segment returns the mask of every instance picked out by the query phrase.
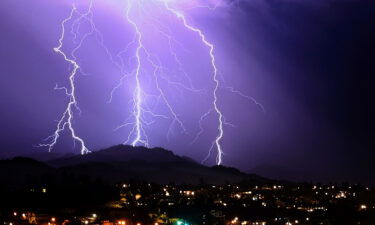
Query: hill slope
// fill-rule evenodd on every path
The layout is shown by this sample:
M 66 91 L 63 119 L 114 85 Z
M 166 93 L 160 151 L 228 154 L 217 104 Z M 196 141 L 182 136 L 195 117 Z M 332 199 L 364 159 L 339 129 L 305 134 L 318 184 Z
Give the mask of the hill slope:
M 114 183 L 132 179 L 158 183 L 197 184 L 202 182 L 212 184 L 220 184 L 238 182 L 245 180 L 264 181 L 264 179 L 255 175 L 245 174 L 234 168 L 227 168 L 222 166 L 208 167 L 200 164 L 189 158 L 177 156 L 173 152 L 159 148 L 150 149 L 142 147 L 135 147 L 123 145 L 118 145 L 106 149 L 100 150 L 84 156 L 78 155 L 51 160 L 43 163 L 30 159 L 21 164 L 16 159 L 10 160 L 0 161 L 0 168 L 7 164 L 7 169 L 0 171 L 0 177 L 7 177 L 7 170 L 12 170 L 12 178 L 23 177 L 25 172 L 35 177 L 54 176 L 56 181 L 61 180 L 60 178 L 66 176 L 83 177 L 87 177 L 92 180 L 100 180 L 106 183 Z M 27 172 L 25 171 L 37 171 L 35 172 Z

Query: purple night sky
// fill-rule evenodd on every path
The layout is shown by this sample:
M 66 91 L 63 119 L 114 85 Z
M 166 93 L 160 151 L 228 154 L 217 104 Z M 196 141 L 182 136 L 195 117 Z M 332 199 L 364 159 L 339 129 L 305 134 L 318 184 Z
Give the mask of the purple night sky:
M 176 4 L 171 0 L 175 7 L 184 11 L 188 21 L 203 31 L 209 41 L 214 44 L 220 86 L 217 93 L 219 108 L 225 116 L 224 137 L 221 142 L 224 153 L 223 164 L 266 175 L 275 171 L 281 172 L 272 176 L 288 179 L 354 181 L 374 183 L 373 169 L 375 131 L 373 96 L 370 86 L 375 69 L 370 66 L 374 58 L 375 22 L 374 3 L 351 0 L 304 0 L 243 0 L 220 3 L 215 10 L 197 7 L 202 2 L 184 0 Z M 86 11 L 90 1 L 2 0 L 0 4 L 0 108 L 0 156 L 4 157 L 45 151 L 49 148 L 34 148 L 52 133 L 68 102 L 64 90 L 54 90 L 55 86 L 68 86 L 68 78 L 72 67 L 54 50 L 61 35 L 61 22 L 70 15 L 73 1 L 81 13 Z M 145 12 L 137 8 L 131 15 L 140 26 L 146 48 L 163 67 L 161 86 L 174 110 L 186 128 L 185 133 L 177 121 L 173 122 L 170 110 L 160 99 L 152 77 L 153 67 L 145 60 L 140 76 L 144 91 L 144 103 L 150 111 L 161 116 L 144 115 L 150 147 L 160 146 L 199 161 L 205 158 L 217 133 L 217 116 L 211 112 L 202 123 L 204 131 L 193 144 L 194 137 L 200 130 L 198 119 L 211 109 L 214 86 L 209 51 L 196 34 L 185 29 L 181 21 L 157 5 L 145 0 Z M 82 115 L 75 111 L 73 127 L 91 151 L 123 143 L 127 140 L 132 125 L 115 130 L 120 125 L 129 122 L 135 85 L 133 70 L 135 45 L 130 46 L 127 52 L 111 61 L 108 52 L 115 56 L 134 40 L 135 31 L 125 18 L 126 1 L 95 0 L 93 7 L 93 21 L 103 36 L 104 49 L 96 34 L 88 36 L 75 54 L 81 68 L 76 77 L 77 99 Z M 75 40 L 68 25 L 63 49 L 69 54 L 91 28 L 89 22 L 82 22 Z M 72 152 L 79 153 L 79 146 L 74 147 L 69 131 L 63 131 L 53 151 L 64 153 Z M 182 63 L 178 64 L 170 50 L 169 40 L 163 31 L 172 36 L 172 47 Z M 124 73 L 131 73 L 114 93 L 110 104 L 111 92 L 119 83 Z M 215 148 L 206 163 L 213 166 L 216 154 Z M 115 64 L 121 62 L 125 64 L 122 73 Z M 263 106 L 264 110 L 252 100 L 241 95 L 250 96 Z M 191 91 L 181 85 L 193 85 L 195 90 Z M 219 1 L 202 1 L 212 6 Z

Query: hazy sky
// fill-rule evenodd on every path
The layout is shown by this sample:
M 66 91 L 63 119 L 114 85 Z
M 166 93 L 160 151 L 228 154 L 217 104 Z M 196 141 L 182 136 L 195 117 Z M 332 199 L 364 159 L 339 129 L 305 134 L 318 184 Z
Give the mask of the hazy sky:
M 202 9 L 188 10 L 187 15 L 190 22 L 204 31 L 208 39 L 214 44 L 221 86 L 218 92 L 219 106 L 225 116 L 225 120 L 234 126 L 224 125 L 225 135 L 223 139 L 224 165 L 235 166 L 247 171 L 257 167 L 280 166 L 306 175 L 306 179 L 363 181 L 373 183 L 375 127 L 372 84 L 374 71 L 375 7 L 371 1 L 343 1 L 243 0 L 212 10 Z M 69 65 L 62 57 L 54 52 L 61 30 L 60 22 L 69 15 L 72 1 L 56 3 L 52 1 L 2 0 L 0 4 L 0 108 L 0 152 L 2 156 L 39 152 L 47 149 L 32 147 L 43 142 L 44 138 L 52 134 L 68 100 L 62 91 L 54 91 L 55 85 L 68 85 Z M 199 118 L 212 107 L 212 91 L 214 87 L 208 51 L 195 34 L 185 30 L 181 23 L 160 7 L 147 12 L 135 11 L 132 15 L 141 26 L 146 47 L 166 67 L 161 87 L 188 131 L 183 133 L 180 125 L 175 122 L 168 135 L 172 117 L 167 107 L 155 97 L 158 93 L 151 75 L 153 71 L 151 65 L 145 61 L 141 79 L 145 92 L 145 105 L 156 112 L 169 117 L 152 119 L 150 115 L 144 115 L 151 124 L 147 129 L 150 146 L 161 146 L 200 161 L 205 157 L 216 133 L 216 116 L 211 112 L 202 124 L 204 131 L 196 143 L 190 144 L 199 130 Z M 112 88 L 117 85 L 122 76 L 95 35 L 90 35 L 76 53 L 77 59 L 82 69 L 76 78 L 78 103 L 82 111 L 81 117 L 76 113 L 74 124 L 77 132 L 92 151 L 125 142 L 132 126 L 114 131 L 117 126 L 126 123 L 132 109 L 131 99 L 134 89 L 133 75 L 115 93 L 111 104 L 107 104 Z M 134 39 L 134 30 L 125 19 L 122 1 L 98 1 L 93 6 L 93 19 L 103 35 L 103 40 L 110 53 L 115 55 Z M 159 30 L 169 33 L 174 38 L 172 45 L 193 85 L 198 90 L 204 90 L 197 93 L 169 84 L 175 82 L 188 85 L 189 81 L 170 53 L 169 41 Z M 68 132 L 64 132 L 55 149 L 56 152 L 76 152 Z M 123 72 L 132 72 L 134 67 L 134 45 L 123 56 L 127 64 Z M 230 92 L 231 88 L 252 97 L 264 106 L 265 112 L 252 101 Z M 69 52 L 77 46 L 70 32 L 63 49 Z M 76 41 L 91 29 L 88 23 L 82 23 Z M 87 1 L 82 1 L 77 7 L 82 12 L 87 9 Z M 216 154 L 214 149 L 207 163 L 212 165 Z

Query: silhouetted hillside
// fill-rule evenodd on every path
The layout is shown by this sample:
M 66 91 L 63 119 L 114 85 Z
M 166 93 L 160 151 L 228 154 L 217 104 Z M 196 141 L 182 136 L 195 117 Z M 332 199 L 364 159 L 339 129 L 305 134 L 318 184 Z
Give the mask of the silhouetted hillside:
M 0 183 L 6 184 L 9 186 L 19 186 L 26 185 L 30 183 L 36 184 L 43 181 L 42 180 L 48 176 L 56 173 L 56 169 L 47 165 L 43 163 L 30 158 L 21 157 L 17 157 L 10 160 L 0 160 Z
M 71 157 L 77 154 L 69 153 L 64 154 L 60 153 L 52 152 L 47 153 L 44 151 L 40 151 L 40 148 L 37 152 L 27 155 L 23 156 L 25 157 L 34 159 L 38 161 L 44 162 L 53 160 L 61 158 L 63 158 Z
M 84 155 L 77 155 L 69 157 L 65 157 L 48 161 L 48 164 L 58 167 L 75 165 L 84 163 L 95 162 L 106 162 L 106 163 L 136 161 L 150 162 L 163 163 L 180 162 L 184 162 L 195 163 L 192 159 L 185 157 L 181 157 L 176 155 L 171 151 L 166 150 L 161 148 L 153 148 L 151 149 L 143 147 L 135 147 L 127 145 L 117 145 L 112 147 L 94 152 L 90 154 Z
M 0 176 L 11 183 L 19 184 L 31 180 L 39 182 L 49 176 L 49 182 L 61 182 L 64 177 L 85 177 L 91 180 L 99 180 L 106 183 L 114 183 L 129 180 L 136 180 L 160 183 L 195 184 L 201 183 L 216 184 L 239 182 L 245 180 L 264 181 L 264 179 L 255 175 L 251 175 L 243 173 L 236 169 L 222 166 L 207 167 L 200 164 L 189 158 L 177 156 L 173 152 L 160 148 L 149 149 L 144 147 L 135 147 L 123 145 L 119 145 L 101 150 L 85 155 L 78 155 L 56 159 L 42 163 L 31 159 L 23 158 L 15 158 L 12 160 L 6 160 L 0 161 Z M 28 177 L 34 179 L 27 179 Z

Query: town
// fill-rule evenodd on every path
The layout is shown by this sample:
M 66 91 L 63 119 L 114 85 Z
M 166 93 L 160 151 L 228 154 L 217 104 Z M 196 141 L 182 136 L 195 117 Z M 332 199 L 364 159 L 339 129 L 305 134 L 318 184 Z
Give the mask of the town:
M 57 225 L 79 224 L 86 225 L 148 225 L 171 224 L 175 225 L 222 224 L 272 225 L 317 224 L 325 225 L 336 224 L 375 224 L 375 189 L 361 185 L 337 184 L 324 185 L 308 183 L 283 183 L 254 185 L 246 182 L 237 184 L 215 185 L 202 184 L 198 185 L 165 185 L 143 182 L 126 182 L 116 184 L 112 189 L 101 192 L 90 193 L 89 197 L 101 199 L 102 204 L 88 204 L 74 205 L 64 204 L 60 207 L 56 202 L 51 203 L 56 191 L 53 187 L 34 187 L 22 192 L 16 192 L 26 199 L 37 199 L 42 203 L 36 207 L 31 204 L 23 208 L 10 208 L 6 205 L 1 204 L 0 223 L 6 225 L 34 224 Z

